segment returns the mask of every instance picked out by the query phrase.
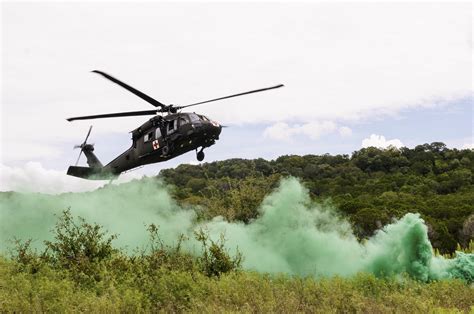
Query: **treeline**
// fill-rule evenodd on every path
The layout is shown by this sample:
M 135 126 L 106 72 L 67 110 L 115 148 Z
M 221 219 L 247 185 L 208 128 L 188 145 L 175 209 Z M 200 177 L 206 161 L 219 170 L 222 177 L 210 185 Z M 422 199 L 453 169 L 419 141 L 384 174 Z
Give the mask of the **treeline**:
M 354 231 L 361 239 L 370 236 L 380 227 L 409 212 L 421 213 L 429 228 L 429 236 L 433 246 L 442 253 L 452 253 L 458 246 L 467 247 L 474 236 L 474 191 L 473 187 L 474 153 L 472 149 L 450 149 L 440 142 L 419 145 L 412 149 L 405 147 L 398 149 L 394 147 L 379 149 L 374 147 L 364 148 L 349 155 L 308 155 L 302 156 L 288 155 L 269 161 L 262 159 L 247 160 L 241 159 L 234 159 L 197 165 L 181 165 L 174 169 L 163 169 L 158 176 L 176 187 L 172 193 L 183 204 L 202 205 L 200 214 L 204 219 L 220 215 L 231 221 L 238 220 L 247 223 L 258 216 L 258 207 L 265 195 L 275 187 L 282 176 L 294 176 L 300 178 L 316 201 L 332 203 L 353 225 Z

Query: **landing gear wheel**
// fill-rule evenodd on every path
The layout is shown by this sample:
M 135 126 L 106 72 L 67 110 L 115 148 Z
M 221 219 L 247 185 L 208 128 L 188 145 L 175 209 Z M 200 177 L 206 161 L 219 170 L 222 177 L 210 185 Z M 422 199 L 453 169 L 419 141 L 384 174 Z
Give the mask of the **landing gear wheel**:
M 196 156 L 198 161 L 200 161 L 200 162 L 204 160 L 205 155 L 203 151 L 202 150 L 198 152 Z

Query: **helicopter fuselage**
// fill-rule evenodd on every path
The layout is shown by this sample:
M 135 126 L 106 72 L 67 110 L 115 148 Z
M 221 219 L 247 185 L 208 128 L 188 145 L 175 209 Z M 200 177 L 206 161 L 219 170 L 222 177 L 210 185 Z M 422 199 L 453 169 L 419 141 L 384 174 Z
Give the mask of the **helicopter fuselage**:
M 163 117 L 159 115 L 153 117 L 136 129 L 132 131 L 132 146 L 127 150 L 102 168 L 102 171 L 117 175 L 125 171 L 144 165 L 165 161 L 178 156 L 192 150 L 203 149 L 212 145 L 218 140 L 222 127 L 216 122 L 211 120 L 204 116 L 193 113 L 175 113 Z

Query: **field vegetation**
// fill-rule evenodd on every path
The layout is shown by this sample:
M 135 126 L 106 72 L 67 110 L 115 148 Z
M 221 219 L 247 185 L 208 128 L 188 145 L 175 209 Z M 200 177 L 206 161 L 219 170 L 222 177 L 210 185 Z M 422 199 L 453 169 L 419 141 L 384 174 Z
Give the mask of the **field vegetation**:
M 173 247 L 165 246 L 157 235 L 157 226 L 149 225 L 150 240 L 146 248 L 137 249 L 135 254 L 126 254 L 112 246 L 115 236 L 107 236 L 101 226 L 73 218 L 69 211 L 65 211 L 59 219 L 54 231 L 55 239 L 46 243 L 46 249 L 41 252 L 34 251 L 28 242 L 17 241 L 9 257 L 0 258 L 0 308 L 2 312 L 152 312 L 160 311 L 177 312 L 221 312 L 225 311 L 256 312 L 375 312 L 473 311 L 474 289 L 461 280 L 449 280 L 426 282 L 415 281 L 406 276 L 377 278 L 373 275 L 361 273 L 351 278 L 334 277 L 330 278 L 294 277 L 281 274 L 277 275 L 262 274 L 241 270 L 240 265 L 242 256 L 237 252 L 233 255 L 225 249 L 225 242 L 209 240 L 204 231 L 196 232 L 196 237 L 202 244 L 203 250 L 201 256 L 192 256 L 182 251 L 179 243 Z

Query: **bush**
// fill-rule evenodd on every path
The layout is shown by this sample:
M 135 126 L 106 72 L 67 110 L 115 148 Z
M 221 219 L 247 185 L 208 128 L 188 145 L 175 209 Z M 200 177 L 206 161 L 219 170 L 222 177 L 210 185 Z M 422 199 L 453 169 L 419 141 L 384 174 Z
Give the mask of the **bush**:
M 25 271 L 33 274 L 39 271 L 39 270 L 43 265 L 44 256 L 39 256 L 37 252 L 31 248 L 31 244 L 32 240 L 27 238 L 26 242 L 16 238 L 13 241 L 13 248 L 10 253 L 11 259 L 16 262 L 19 268 L 19 271 Z
M 116 238 L 116 234 L 106 237 L 106 233 L 99 224 L 88 224 L 83 217 L 77 217 L 78 223 L 76 223 L 69 209 L 66 209 L 59 218 L 53 231 L 54 235 L 54 241 L 45 241 L 46 249 L 44 254 L 54 266 L 64 269 L 70 270 L 77 275 L 84 275 L 87 277 L 93 277 L 97 280 L 101 279 L 97 276 L 99 264 L 103 261 L 111 258 L 113 254 L 119 252 L 112 247 L 112 241 Z
M 202 244 L 203 250 L 202 256 L 198 258 L 200 266 L 202 272 L 209 277 L 215 276 L 218 277 L 222 274 L 237 270 L 241 268 L 242 260 L 242 255 L 237 249 L 235 257 L 231 257 L 225 247 L 225 238 L 223 234 L 220 235 L 220 239 L 216 242 L 209 238 L 209 235 L 201 229 L 195 233 L 196 239 Z
M 193 256 L 188 253 L 182 251 L 182 244 L 187 238 L 183 235 L 180 236 L 177 243 L 174 247 L 165 245 L 158 234 L 159 229 L 157 225 L 152 224 L 147 227 L 149 234 L 149 250 L 143 250 L 141 253 L 141 259 L 146 261 L 148 269 L 152 272 L 157 269 L 161 268 L 172 269 L 177 269 L 185 271 L 192 271 L 196 270 L 195 259 Z

